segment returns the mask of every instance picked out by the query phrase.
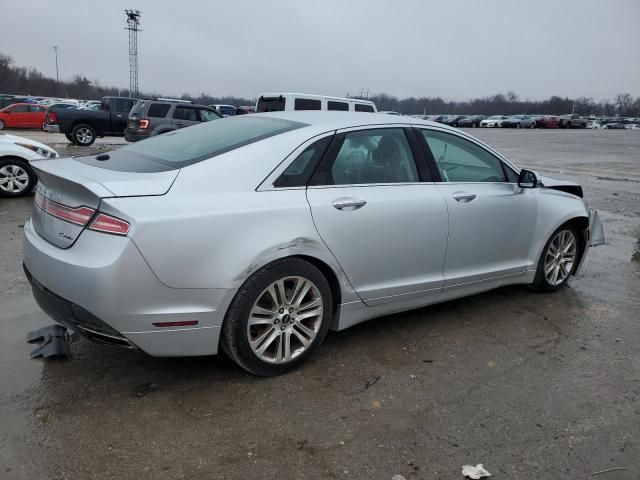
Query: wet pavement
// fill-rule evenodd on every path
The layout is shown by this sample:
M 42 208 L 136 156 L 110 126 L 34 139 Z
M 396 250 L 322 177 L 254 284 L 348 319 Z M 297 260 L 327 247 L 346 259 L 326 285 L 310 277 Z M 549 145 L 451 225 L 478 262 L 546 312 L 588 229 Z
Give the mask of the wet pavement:
M 507 287 L 489 293 L 374 320 L 328 337 L 315 356 L 299 370 L 279 378 L 259 379 L 242 372 L 224 357 L 155 360 L 139 352 L 116 350 L 80 340 L 72 344 L 72 361 L 30 361 L 25 332 L 51 323 L 33 302 L 20 267 L 22 225 L 28 216 L 32 198 L 0 201 L 0 479 L 139 479 L 356 478 L 387 479 L 398 473 L 409 479 L 458 479 L 463 465 L 481 463 L 498 479 L 576 479 L 614 468 L 624 468 L 596 475 L 598 479 L 639 479 L 640 456 L 640 131 L 536 131 L 470 130 L 524 166 L 582 182 L 590 204 L 600 210 L 609 243 L 591 250 L 584 270 L 568 287 L 554 294 L 539 294 L 522 287 Z

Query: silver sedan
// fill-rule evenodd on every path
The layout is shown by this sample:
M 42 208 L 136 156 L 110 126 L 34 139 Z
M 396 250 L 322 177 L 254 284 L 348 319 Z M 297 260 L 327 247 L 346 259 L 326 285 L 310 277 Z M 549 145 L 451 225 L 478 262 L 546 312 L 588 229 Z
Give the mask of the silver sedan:
M 527 284 L 549 293 L 562 287 L 584 262 L 589 247 L 605 241 L 598 215 L 584 204 L 581 186 L 544 177 L 517 167 L 493 149 L 461 131 L 443 125 L 409 117 L 337 112 L 281 112 L 228 118 L 173 132 L 95 156 L 33 162 L 39 179 L 32 216 L 24 228 L 24 266 L 38 303 L 54 320 L 94 340 L 126 348 L 138 348 L 154 356 L 210 355 L 222 349 L 240 366 L 257 375 L 275 375 L 291 370 L 310 356 L 330 330 L 340 330 L 372 318 L 485 291 L 508 284 Z

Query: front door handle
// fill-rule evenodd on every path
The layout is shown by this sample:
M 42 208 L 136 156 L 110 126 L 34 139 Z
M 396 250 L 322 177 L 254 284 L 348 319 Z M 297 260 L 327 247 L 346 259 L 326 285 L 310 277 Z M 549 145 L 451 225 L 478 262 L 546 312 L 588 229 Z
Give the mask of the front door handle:
M 454 199 L 459 202 L 463 203 L 467 203 L 473 201 L 477 196 L 478 195 L 474 194 L 463 192 L 457 192 L 453 194 Z
M 359 209 L 366 205 L 367 202 L 365 200 L 351 199 L 347 199 L 343 198 L 334 200 L 332 204 L 336 209 L 344 211 L 351 211 Z

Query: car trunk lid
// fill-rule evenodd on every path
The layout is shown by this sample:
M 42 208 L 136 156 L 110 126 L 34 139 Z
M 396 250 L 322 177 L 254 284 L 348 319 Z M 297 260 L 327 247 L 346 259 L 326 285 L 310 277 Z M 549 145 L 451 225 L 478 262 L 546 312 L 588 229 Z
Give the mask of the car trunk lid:
M 36 199 L 32 214 L 32 222 L 37 233 L 52 244 L 62 248 L 68 248 L 72 246 L 88 223 L 87 215 L 93 216 L 98 210 L 102 198 L 163 195 L 168 192 L 179 171 L 175 170 L 136 173 L 105 169 L 79 162 L 71 158 L 34 161 L 32 165 L 38 177 L 38 183 L 36 189 Z

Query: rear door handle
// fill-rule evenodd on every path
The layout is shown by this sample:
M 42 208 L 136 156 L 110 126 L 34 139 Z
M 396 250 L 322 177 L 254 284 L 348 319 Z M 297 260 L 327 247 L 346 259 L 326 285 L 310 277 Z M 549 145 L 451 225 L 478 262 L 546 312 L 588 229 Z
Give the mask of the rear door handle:
M 459 202 L 463 203 L 467 203 L 472 201 L 478 196 L 475 194 L 463 192 L 457 192 L 453 194 L 454 199 Z
M 332 204 L 336 209 L 346 211 L 351 211 L 359 209 L 366 205 L 367 202 L 364 200 L 352 199 L 348 199 L 342 198 L 334 200 Z

